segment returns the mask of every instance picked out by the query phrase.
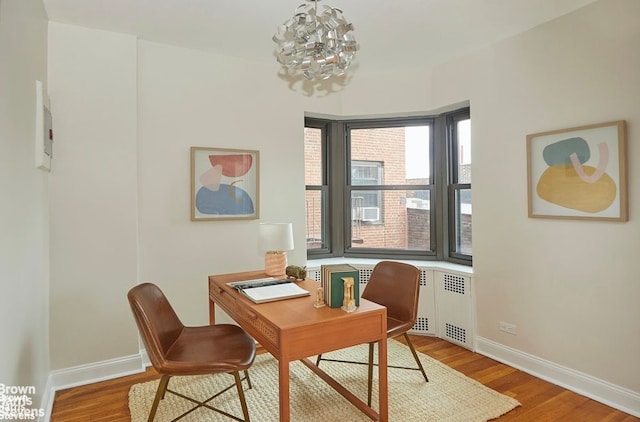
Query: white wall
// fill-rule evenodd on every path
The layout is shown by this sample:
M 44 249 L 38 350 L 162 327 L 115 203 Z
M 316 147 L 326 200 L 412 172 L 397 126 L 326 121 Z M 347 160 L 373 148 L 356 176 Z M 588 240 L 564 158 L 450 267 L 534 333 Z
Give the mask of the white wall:
M 137 247 L 137 132 L 136 37 L 52 23 L 49 30 L 49 66 L 50 96 L 56 107 L 55 171 L 51 175 L 51 364 L 54 370 L 137 353 L 137 330 L 133 325 L 126 297 L 127 289 L 137 281 L 138 252 Z
M 186 323 L 203 323 L 207 321 L 207 275 L 263 267 L 262 257 L 257 248 L 257 220 L 190 222 L 190 146 L 260 150 L 260 220 L 290 221 L 296 224 L 297 251 L 291 254 L 291 260 L 302 259 L 304 240 L 299 205 L 302 201 L 302 181 L 289 175 L 303 172 L 301 161 L 286 162 L 285 155 L 301 156 L 302 145 L 293 141 L 301 132 L 302 110 L 283 101 L 278 101 L 274 89 L 275 81 L 266 82 L 263 68 L 254 69 L 253 64 L 186 49 L 145 42 L 139 42 L 139 134 L 140 164 L 139 179 L 140 217 L 140 272 L 142 280 L 155 282 L 164 290 Z M 286 192 L 291 192 L 291 204 L 286 202 Z M 298 209 L 294 214 L 290 210 L 291 205 Z
M 190 222 L 189 146 L 202 146 L 261 150 L 260 221 L 293 221 L 296 247 L 288 261 L 303 264 L 306 260 L 304 221 L 304 189 L 303 168 L 302 153 L 304 101 L 319 102 L 317 109 L 335 110 L 336 97 L 309 98 L 292 91 L 277 77 L 277 65 L 254 69 L 253 64 L 186 49 L 140 41 L 130 36 L 56 23 L 50 23 L 50 93 L 61 111 L 57 118 L 57 170 L 52 179 L 52 366 L 56 370 L 134 354 L 138 351 L 136 328 L 126 300 L 126 291 L 138 282 L 151 281 L 161 286 L 186 324 L 200 324 L 208 322 L 207 281 L 208 274 L 263 268 L 263 255 L 257 251 L 257 221 Z
M 640 20 L 640 2 L 633 0 L 615 0 L 594 3 L 570 15 L 494 46 L 486 52 L 483 83 L 472 98 L 474 145 L 474 267 L 478 289 L 479 334 L 486 338 L 640 393 L 640 327 L 637 323 L 640 318 L 640 282 L 635 265 L 640 247 L 640 199 L 636 193 L 640 184 L 640 173 L 635 165 L 640 159 L 639 137 L 640 117 Z M 627 158 L 629 165 L 629 221 L 625 223 L 527 219 L 526 161 L 525 134 L 622 119 L 628 121 Z M 498 331 L 499 320 L 517 324 L 519 335 L 513 336 Z
M 40 403 L 49 371 L 48 291 L 49 287 L 49 199 L 47 187 L 49 174 L 35 167 L 35 81 L 39 80 L 46 84 L 47 42 L 47 17 L 41 1 L 1 0 L 0 6 L 0 194 L 2 198 L 0 205 L 0 320 L 2 324 L 0 347 L 0 384 L 19 386 L 34 386 L 38 395 L 32 398 L 35 408 Z
M 640 2 L 633 0 L 605 0 L 486 49 L 432 69 L 392 74 L 357 74 L 346 87 L 336 86 L 333 95 L 295 93 L 277 75 L 277 68 L 185 49 L 141 41 L 136 45 L 129 37 L 52 23 L 50 33 L 52 98 L 63 102 L 61 146 L 59 150 L 61 173 L 52 188 L 52 331 L 52 359 L 56 368 L 120 356 L 137 351 L 134 323 L 124 301 L 127 288 L 139 281 L 153 281 L 162 286 L 187 324 L 207 321 L 206 275 L 262 267 L 262 258 L 255 247 L 258 221 L 189 222 L 189 146 L 209 146 L 261 150 L 261 221 L 293 221 L 297 248 L 289 258 L 293 264 L 305 261 L 302 144 L 303 112 L 338 115 L 399 114 L 433 110 L 470 100 L 472 109 L 474 208 L 474 269 L 478 301 L 478 332 L 482 337 L 640 393 L 637 358 L 640 354 L 637 299 L 640 289 L 631 264 L 640 242 L 638 219 L 639 200 L 632 194 L 640 179 L 632 163 L 640 158 L 635 128 L 640 122 L 639 90 L 640 58 L 638 54 Z M 525 135 L 531 133 L 617 119 L 626 119 L 630 130 L 628 139 L 630 222 L 624 223 L 558 221 L 527 218 Z M 499 319 L 518 325 L 518 334 L 512 337 L 497 330 Z M 93 119 L 97 113 L 110 123 L 104 133 L 95 134 Z M 72 207 L 84 193 L 96 188 L 110 190 Z M 99 167 L 94 173 L 87 170 L 91 162 Z

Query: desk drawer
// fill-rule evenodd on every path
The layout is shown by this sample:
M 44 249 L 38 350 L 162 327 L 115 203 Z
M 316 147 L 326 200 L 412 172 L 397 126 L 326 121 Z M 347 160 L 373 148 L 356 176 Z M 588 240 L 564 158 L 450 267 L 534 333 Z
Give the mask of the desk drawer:
M 242 326 L 247 328 L 248 331 L 256 331 L 255 335 L 258 341 L 262 344 L 266 342 L 270 343 L 273 347 L 277 348 L 279 344 L 279 331 L 273 324 L 263 318 L 261 315 L 257 314 L 241 303 L 239 303 L 236 309 L 238 317 L 242 319 L 243 323 Z
M 221 288 L 213 288 L 210 292 L 210 299 L 214 301 L 222 309 L 229 314 L 232 318 L 236 313 L 236 299 L 231 295 L 225 291 Z

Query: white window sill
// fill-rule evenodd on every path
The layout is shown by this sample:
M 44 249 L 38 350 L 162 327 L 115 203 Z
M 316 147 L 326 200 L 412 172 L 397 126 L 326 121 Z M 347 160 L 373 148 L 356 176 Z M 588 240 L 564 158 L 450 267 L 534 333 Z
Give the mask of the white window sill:
M 399 259 L 387 259 L 389 260 L 407 263 L 415 266 L 423 270 L 443 270 L 458 273 L 465 276 L 473 276 L 473 268 L 468 266 L 440 261 L 403 260 Z M 319 269 L 321 265 L 330 264 L 338 264 L 347 263 L 355 265 L 361 265 L 374 266 L 380 261 L 387 260 L 385 259 L 353 258 L 342 257 L 340 258 L 330 258 L 310 260 L 307 261 L 307 270 Z

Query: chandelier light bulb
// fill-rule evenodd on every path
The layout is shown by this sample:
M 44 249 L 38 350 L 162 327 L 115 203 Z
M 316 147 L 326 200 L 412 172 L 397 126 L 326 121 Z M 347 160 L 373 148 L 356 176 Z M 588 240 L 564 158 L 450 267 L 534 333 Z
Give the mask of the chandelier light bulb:
M 276 44 L 275 52 L 278 62 L 284 66 L 291 75 L 301 73 L 308 80 L 324 80 L 334 76 L 343 76 L 351 64 L 359 47 L 352 32 L 354 29 L 352 24 L 347 22 L 340 9 L 324 6 L 322 11 L 319 15 L 317 4 L 320 0 L 307 0 L 308 4 L 302 4 L 296 8 L 294 16 L 278 27 L 273 39 Z

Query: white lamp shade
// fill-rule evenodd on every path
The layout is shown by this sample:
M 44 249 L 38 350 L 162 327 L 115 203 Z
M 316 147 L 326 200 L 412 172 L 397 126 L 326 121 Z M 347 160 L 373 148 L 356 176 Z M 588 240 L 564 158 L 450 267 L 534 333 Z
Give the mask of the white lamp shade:
M 259 249 L 264 252 L 269 251 L 286 251 L 294 249 L 292 223 L 260 223 L 259 230 Z

